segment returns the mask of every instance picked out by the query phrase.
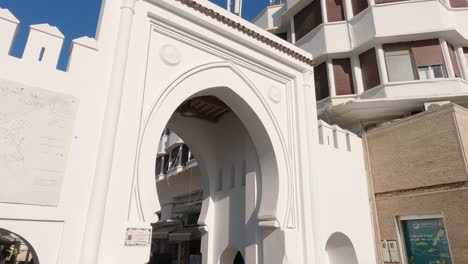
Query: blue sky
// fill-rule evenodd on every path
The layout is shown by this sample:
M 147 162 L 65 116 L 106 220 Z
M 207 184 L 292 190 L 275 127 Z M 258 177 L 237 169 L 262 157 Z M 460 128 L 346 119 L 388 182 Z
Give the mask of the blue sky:
M 0 7 L 9 9 L 21 22 L 18 34 L 10 54 L 16 57 L 21 57 L 25 46 L 29 29 L 29 25 L 34 24 L 48 23 L 59 28 L 66 38 L 59 62 L 58 68 L 62 70 L 66 68 L 67 61 L 71 40 L 83 36 L 87 36 L 94 37 L 100 10 L 101 0 L 0 0 Z M 242 17 L 248 20 L 252 19 L 268 4 L 268 0 L 243 0 L 243 13 Z M 226 7 L 226 0 L 210 0 L 214 3 L 223 7 Z M 111 0 L 115 2 L 121 0 Z

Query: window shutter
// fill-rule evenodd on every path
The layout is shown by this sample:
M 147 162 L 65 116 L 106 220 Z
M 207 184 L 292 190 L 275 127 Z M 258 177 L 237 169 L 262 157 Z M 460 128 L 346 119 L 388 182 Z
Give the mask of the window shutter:
M 404 44 L 396 45 L 392 44 L 388 45 L 384 45 L 386 66 L 390 82 L 399 81 L 406 81 L 415 80 L 415 76 L 413 64 L 411 56 L 410 48 L 406 43 Z
M 354 94 L 354 88 L 352 70 L 351 63 L 349 57 L 344 59 L 336 59 L 332 60 L 334 75 L 336 95 L 345 95 Z
M 309 32 L 322 23 L 322 13 L 321 9 L 320 0 L 315 0 L 294 16 L 294 22 L 296 41 L 303 37 Z
M 426 40 L 411 42 L 412 50 L 416 66 L 417 67 L 429 66 L 434 65 L 444 65 L 444 61 L 441 47 L 439 41 L 436 39 L 432 39 L 430 40 Z
M 454 48 L 453 45 L 452 45 L 448 43 L 448 45 L 450 56 L 454 71 L 455 75 L 455 77 L 460 78 L 461 78 L 461 71 L 459 65 L 458 57 L 457 56 Z
M 376 53 L 374 48 L 372 48 L 359 55 L 361 69 L 362 71 L 362 75 L 364 87 L 364 90 L 368 90 L 372 88 L 381 84 L 381 82 L 379 74 L 379 70 L 377 62 Z
M 450 4 L 452 8 L 459 8 L 468 7 L 468 1 L 466 0 L 450 0 Z
M 329 91 L 329 87 L 328 80 L 326 62 L 314 67 L 314 80 L 315 84 L 316 100 L 319 101 L 326 98 L 330 96 Z
M 344 9 L 342 0 L 326 0 L 327 12 L 328 22 L 342 21 L 345 20 Z
M 358 14 L 368 7 L 368 1 L 366 0 L 351 0 L 352 5 L 353 13 L 354 16 Z

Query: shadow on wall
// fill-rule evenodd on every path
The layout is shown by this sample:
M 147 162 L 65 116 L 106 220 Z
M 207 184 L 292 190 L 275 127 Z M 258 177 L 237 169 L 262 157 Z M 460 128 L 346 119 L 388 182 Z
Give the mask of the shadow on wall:
M 328 255 L 329 260 L 329 264 L 358 264 L 358 262 L 354 247 L 351 241 L 345 234 L 338 232 L 332 234 L 328 240 L 325 248 Z

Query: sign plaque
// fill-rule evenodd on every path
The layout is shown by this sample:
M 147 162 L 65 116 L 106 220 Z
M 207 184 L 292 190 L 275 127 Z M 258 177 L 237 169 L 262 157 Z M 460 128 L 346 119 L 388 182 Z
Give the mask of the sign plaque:
M 152 230 L 151 228 L 127 228 L 125 241 L 125 245 L 128 246 L 148 246 L 151 244 L 151 240 Z

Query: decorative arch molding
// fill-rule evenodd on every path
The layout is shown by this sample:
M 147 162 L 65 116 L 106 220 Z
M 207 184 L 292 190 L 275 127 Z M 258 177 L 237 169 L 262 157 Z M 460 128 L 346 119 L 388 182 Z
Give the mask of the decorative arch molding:
M 287 146 L 278 121 L 260 92 L 252 82 L 232 63 L 224 61 L 202 65 L 187 71 L 176 78 L 162 89 L 155 97 L 143 124 L 142 131 L 137 153 L 136 175 L 136 196 L 142 220 L 150 219 L 156 205 L 154 199 L 157 195 L 154 186 L 155 177 L 148 177 L 148 173 L 154 166 L 155 150 L 158 146 L 160 134 L 179 105 L 190 97 L 202 95 L 211 95 L 216 96 L 225 102 L 238 116 L 244 124 L 252 139 L 259 155 L 262 173 L 261 196 L 258 217 L 261 226 L 281 227 L 286 220 L 288 207 L 292 207 L 291 203 L 294 199 L 289 191 L 291 165 L 287 153 Z M 277 161 L 272 164 L 271 159 Z
M 358 261 L 354 246 L 351 240 L 348 236 L 340 232 L 336 232 L 331 235 L 327 241 L 325 248 L 326 252 L 327 252 L 329 264 L 358 264 Z

